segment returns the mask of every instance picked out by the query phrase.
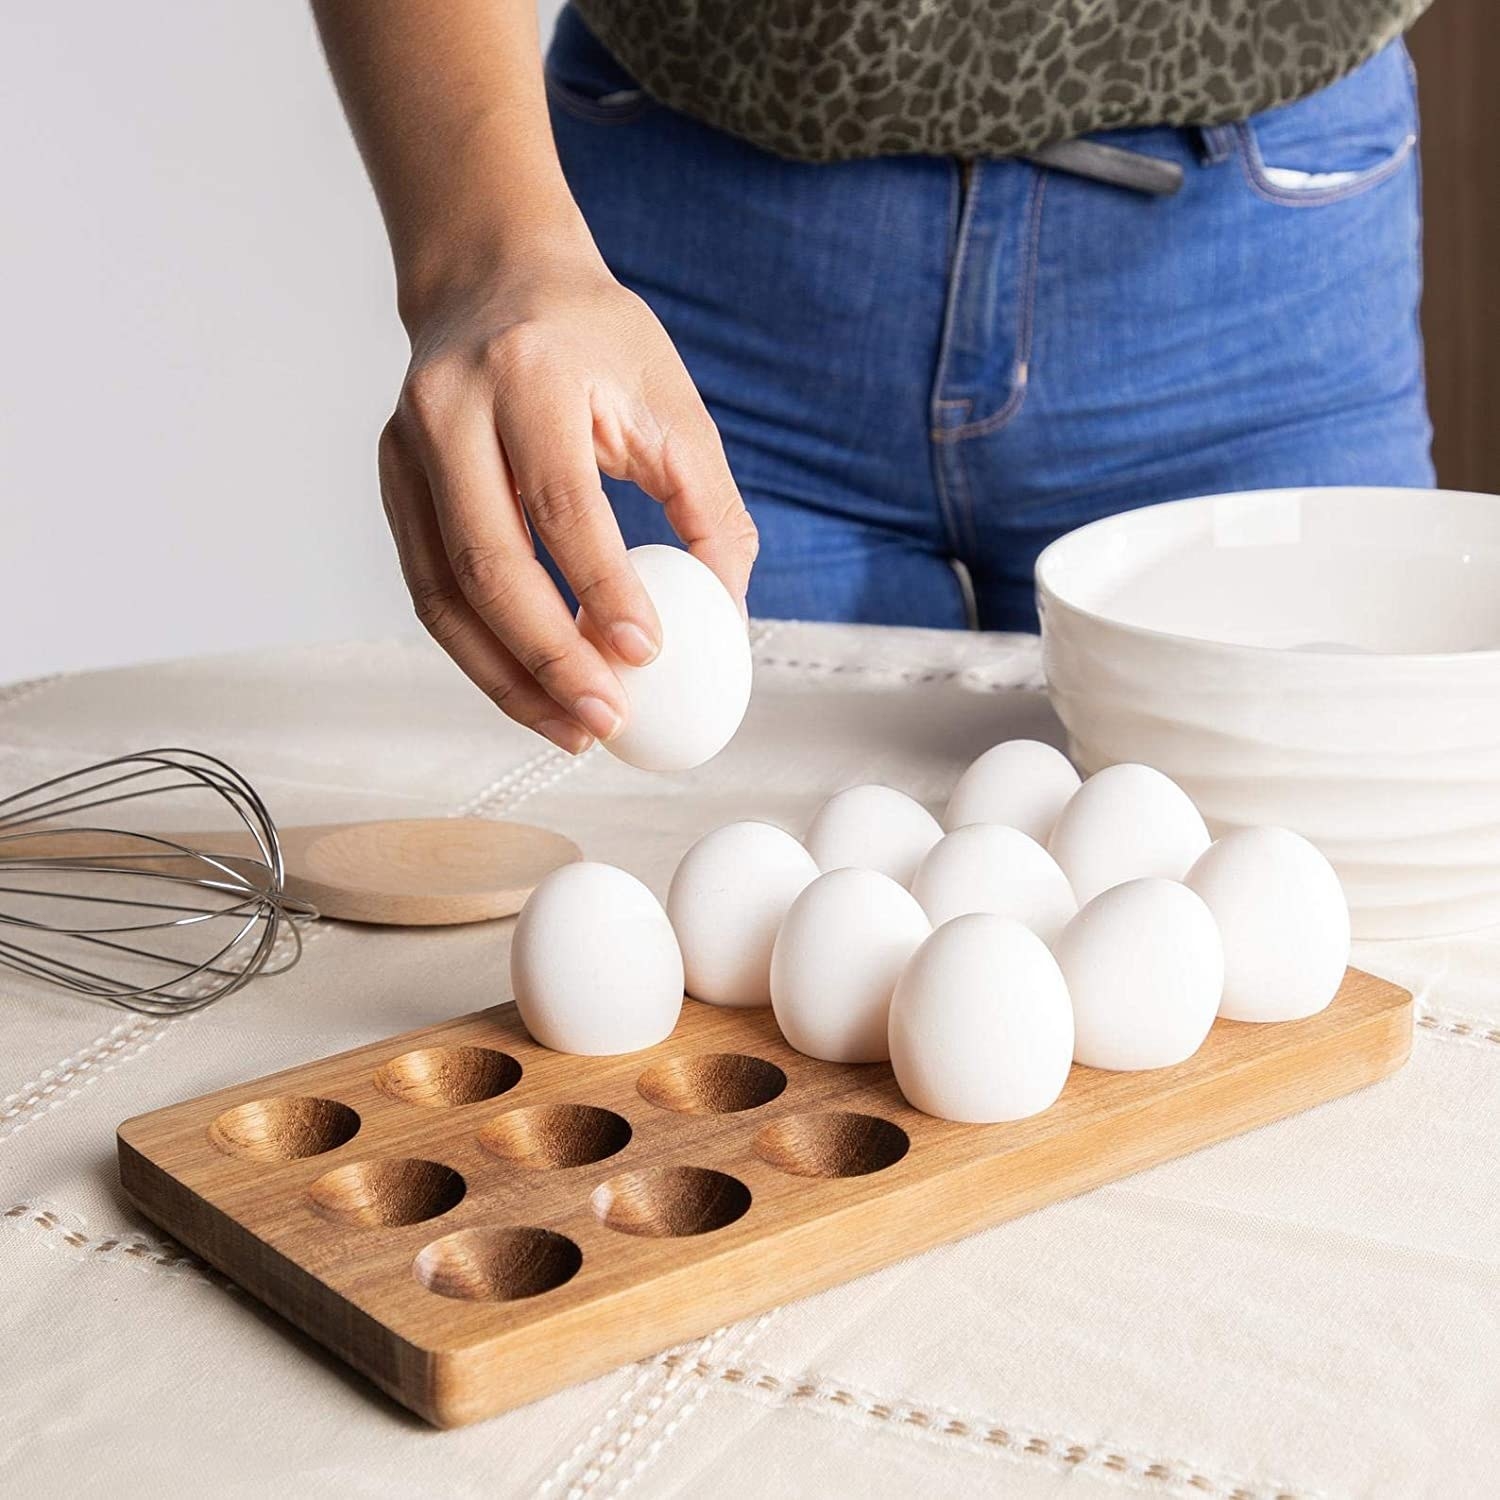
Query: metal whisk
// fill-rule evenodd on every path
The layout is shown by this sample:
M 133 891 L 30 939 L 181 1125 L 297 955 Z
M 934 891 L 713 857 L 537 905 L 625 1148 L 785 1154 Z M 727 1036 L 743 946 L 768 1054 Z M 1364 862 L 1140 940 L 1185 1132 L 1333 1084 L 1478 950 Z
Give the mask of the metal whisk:
M 149 1014 L 176 1015 L 202 1008 L 230 994 L 258 974 L 284 972 L 301 956 L 300 924 L 318 913 L 285 895 L 282 853 L 274 823 L 259 795 L 242 775 L 213 755 L 167 747 L 111 759 L 0 798 L 0 965 L 65 987 L 81 995 Z M 233 851 L 198 848 L 140 826 L 106 826 L 97 820 L 100 810 L 130 806 L 133 813 L 184 812 L 183 822 L 195 822 L 206 798 L 222 823 L 225 808 L 233 814 L 235 833 L 219 836 Z

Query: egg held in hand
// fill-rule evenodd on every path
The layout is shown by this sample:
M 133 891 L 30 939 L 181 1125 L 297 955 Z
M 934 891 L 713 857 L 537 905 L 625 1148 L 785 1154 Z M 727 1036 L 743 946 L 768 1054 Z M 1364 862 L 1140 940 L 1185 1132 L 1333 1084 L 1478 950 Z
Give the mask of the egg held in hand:
M 680 1014 L 683 997 L 683 967 L 677 941 L 665 911 L 647 887 L 625 871 L 602 863 L 578 862 L 554 870 L 535 888 L 519 915 L 513 936 L 510 967 L 513 995 L 524 1026 L 537 1043 L 560 1052 L 597 1056 L 634 1052 L 658 1044 L 672 1032 Z
M 1075 1028 L 1075 1061 L 1109 1071 L 1149 1069 L 1181 1063 L 1200 1048 L 1217 1014 L 1224 983 L 1224 952 L 1217 925 L 1203 900 L 1177 881 L 1147 877 L 1110 888 L 1085 905 L 1064 930 L 1052 949 L 1071 996 Z
M 1078 909 L 1070 883 L 1056 862 L 1035 840 L 1014 827 L 978 823 L 967 825 L 948 834 L 927 853 L 910 887 L 935 927 L 966 913 L 983 912 L 1014 918 L 1050 945 Z
M 1234 1020 L 1268 1022 L 1306 1018 L 1327 1007 L 1341 986 L 1349 958 L 1351 927 L 1348 903 L 1336 872 L 1321 852 L 1304 837 L 1281 827 L 1253 827 L 1231 832 L 1211 846 L 1190 869 L 1184 883 L 1204 900 L 1218 924 L 1224 947 L 1225 979 L 1219 1014 Z
M 746 622 L 716 574 L 686 551 L 673 546 L 651 544 L 632 548 L 627 555 L 657 612 L 661 628 L 661 652 L 644 667 L 627 665 L 609 651 L 584 611 L 578 616 L 583 633 L 601 650 L 621 681 L 630 705 L 625 728 L 604 747 L 620 760 L 647 771 L 680 771 L 704 764 L 728 744 L 744 719 L 751 693 L 752 661 Z
M 688 994 L 699 1000 L 732 1008 L 770 1005 L 770 966 L 776 938 L 790 905 L 820 873 L 808 851 L 786 831 L 765 822 L 746 821 L 726 825 L 704 836 L 688 850 L 679 864 L 669 888 L 666 909 L 680 945 Z
M 1045 845 L 1061 812 L 1081 784 L 1079 775 L 1067 758 L 1054 747 L 1035 740 L 1018 739 L 1000 743 L 983 753 L 966 769 L 953 790 L 942 821 L 949 832 L 973 823 L 992 823 L 1015 828 Z
M 1130 880 L 1151 877 L 1180 881 L 1211 841 L 1207 826 L 1188 795 L 1169 778 L 1148 766 L 1123 762 L 1101 770 L 1084 782 L 1061 812 L 1048 843 L 1049 851 L 1068 877 L 1081 906 L 1112 887 Z
M 771 994 L 776 1020 L 789 1045 L 807 1055 L 833 1062 L 857 1063 L 883 1061 L 888 1057 L 887 1019 L 892 992 L 910 956 L 932 930 L 925 914 L 913 896 L 894 880 L 873 870 L 847 866 L 818 877 L 793 902 L 775 942 L 771 965 Z
M 815 815 L 805 837 L 805 845 L 824 873 L 850 866 L 877 871 L 908 887 L 920 862 L 944 834 L 936 819 L 917 801 L 896 789 L 880 784 L 866 784 L 844 789 L 828 799 Z
M 1039 937 L 1014 920 L 985 912 L 956 917 L 936 930 L 915 953 L 897 985 L 888 1016 L 891 1064 L 902 1094 L 913 1107 L 933 1116 L 969 1123 L 991 1123 L 1025 1118 L 1047 1109 L 1057 1099 L 1067 1079 L 1074 1051 L 1074 1021 L 1066 985 L 1058 964 Z

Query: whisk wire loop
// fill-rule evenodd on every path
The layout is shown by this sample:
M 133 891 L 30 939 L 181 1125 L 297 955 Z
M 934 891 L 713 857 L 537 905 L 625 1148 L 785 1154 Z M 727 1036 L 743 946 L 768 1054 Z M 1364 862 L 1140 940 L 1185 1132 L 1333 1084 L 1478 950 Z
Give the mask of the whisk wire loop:
M 113 758 L 50 779 L 0 798 L 0 966 L 65 987 L 75 993 L 153 1015 L 175 1015 L 202 1008 L 232 993 L 258 974 L 282 973 L 301 957 L 301 928 L 317 911 L 286 894 L 284 858 L 274 822 L 254 786 L 228 763 L 200 751 L 169 746 Z M 233 814 L 235 828 L 226 843 L 249 841 L 246 854 L 196 846 L 142 828 L 73 821 L 99 808 L 130 806 L 133 812 L 171 800 L 191 808 L 193 797 Z M 206 834 L 205 846 L 225 835 Z

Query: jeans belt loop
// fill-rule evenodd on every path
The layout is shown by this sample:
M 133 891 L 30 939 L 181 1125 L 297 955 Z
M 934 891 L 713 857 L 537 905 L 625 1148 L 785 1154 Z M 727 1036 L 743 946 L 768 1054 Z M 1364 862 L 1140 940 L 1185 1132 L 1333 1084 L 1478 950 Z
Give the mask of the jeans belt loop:
M 1231 157 L 1235 144 L 1235 126 L 1226 124 L 1191 126 L 1197 137 L 1197 150 L 1202 165 L 1209 166 L 1221 164 Z

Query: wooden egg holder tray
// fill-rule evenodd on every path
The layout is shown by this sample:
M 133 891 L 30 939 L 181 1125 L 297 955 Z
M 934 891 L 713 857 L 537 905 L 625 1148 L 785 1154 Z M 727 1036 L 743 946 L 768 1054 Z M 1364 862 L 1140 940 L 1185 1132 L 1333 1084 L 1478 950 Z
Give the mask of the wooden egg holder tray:
M 968 1127 L 927 1117 L 905 1105 L 888 1066 L 822 1064 L 788 1048 L 769 1010 L 726 1010 L 688 1001 L 673 1037 L 648 1052 L 600 1059 L 552 1054 L 529 1041 L 512 1006 L 480 1012 L 138 1117 L 119 1127 L 120 1176 L 127 1194 L 161 1227 L 429 1421 L 448 1427 L 494 1414 L 720 1326 L 1360 1088 L 1397 1070 L 1411 1050 L 1411 997 L 1391 984 L 1351 969 L 1335 1003 L 1312 1019 L 1262 1026 L 1219 1020 L 1196 1056 L 1174 1069 L 1116 1074 L 1075 1066 L 1060 1101 L 1044 1114 L 1015 1124 Z

